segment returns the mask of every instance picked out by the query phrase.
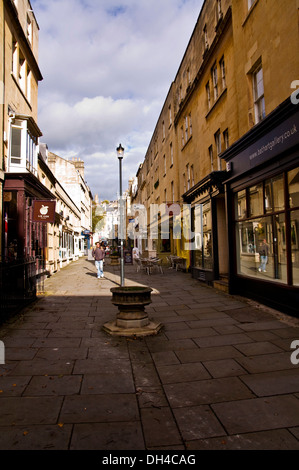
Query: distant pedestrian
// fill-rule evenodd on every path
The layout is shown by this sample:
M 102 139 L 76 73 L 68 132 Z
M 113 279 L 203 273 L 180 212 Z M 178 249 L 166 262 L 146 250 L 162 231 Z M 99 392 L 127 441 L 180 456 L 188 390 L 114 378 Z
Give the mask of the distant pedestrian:
M 133 264 L 137 264 L 139 259 L 139 251 L 138 247 L 134 247 L 132 250 Z
M 103 267 L 104 265 L 105 252 L 105 248 L 102 243 L 98 242 L 96 244 L 96 248 L 92 250 L 92 255 L 95 260 L 95 264 L 97 271 L 97 278 L 100 279 L 104 277 Z

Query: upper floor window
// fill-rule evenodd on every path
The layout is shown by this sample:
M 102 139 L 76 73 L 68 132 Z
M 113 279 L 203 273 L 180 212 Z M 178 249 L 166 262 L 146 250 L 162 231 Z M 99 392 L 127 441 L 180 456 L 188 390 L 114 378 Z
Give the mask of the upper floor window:
M 221 134 L 219 129 L 214 136 L 215 140 L 217 154 L 218 166 L 218 170 L 221 170 L 221 160 L 219 156 L 221 153 Z
M 220 21 L 223 16 L 222 9 L 221 0 L 217 0 L 216 3 L 216 24 Z
M 15 119 L 11 122 L 10 131 L 9 161 L 9 171 L 16 171 L 21 172 L 29 171 L 32 173 L 37 174 L 37 150 L 36 146 L 38 142 L 38 138 L 30 131 L 27 120 Z
M 17 41 L 13 37 L 12 46 L 12 73 L 17 83 L 21 89 L 28 101 L 30 101 L 31 97 L 31 88 L 32 74 L 29 66 L 27 62 L 25 57 L 22 52 Z
M 224 57 L 222 57 L 219 63 L 220 65 L 221 77 L 221 81 L 222 89 L 223 91 L 226 87 L 226 71 Z
M 206 93 L 207 105 L 208 111 L 211 107 L 211 95 L 210 88 L 210 84 L 209 81 L 206 85 Z
M 253 93 L 255 113 L 255 123 L 260 122 L 266 116 L 265 109 L 264 90 L 263 75 L 263 71 L 261 63 L 254 71 L 252 75 L 253 81 Z
M 189 137 L 189 127 L 188 116 L 185 116 L 185 138 L 186 142 L 188 141 Z
M 203 29 L 203 44 L 204 50 L 205 52 L 208 48 L 209 47 L 208 40 L 207 25 L 205 25 Z
M 225 150 L 228 149 L 229 145 L 229 132 L 227 128 L 223 133 L 224 147 Z
M 217 66 L 215 63 L 215 65 L 212 69 L 212 78 L 214 93 L 214 100 L 216 101 L 218 98 L 218 75 Z
M 32 23 L 30 19 L 29 15 L 27 15 L 27 38 L 30 43 L 31 45 L 32 43 Z
M 169 105 L 169 126 L 173 125 L 172 124 L 172 112 L 171 105 Z
M 184 133 L 184 129 L 182 125 L 181 128 L 181 146 L 184 147 L 185 141 Z
M 209 154 L 211 169 L 212 172 L 214 169 L 213 154 L 213 146 L 210 146 L 208 150 Z

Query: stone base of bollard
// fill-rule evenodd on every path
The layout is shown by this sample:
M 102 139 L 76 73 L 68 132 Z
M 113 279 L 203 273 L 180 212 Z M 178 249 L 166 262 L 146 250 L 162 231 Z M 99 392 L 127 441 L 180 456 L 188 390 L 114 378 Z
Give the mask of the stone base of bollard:
M 111 289 L 112 295 L 112 303 L 117 306 L 119 310 L 115 321 L 104 324 L 103 329 L 111 335 L 128 336 L 141 336 L 156 335 L 162 328 L 162 323 L 157 323 L 149 319 L 144 306 L 151 304 L 151 295 L 152 289 L 148 287 L 132 286 L 129 287 L 119 287 Z

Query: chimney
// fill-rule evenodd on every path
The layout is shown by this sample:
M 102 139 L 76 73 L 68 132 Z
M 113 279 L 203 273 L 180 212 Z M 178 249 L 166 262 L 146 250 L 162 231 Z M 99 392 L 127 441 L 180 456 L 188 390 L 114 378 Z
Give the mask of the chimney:
M 83 179 L 84 181 L 84 161 L 79 159 L 75 159 L 73 162 L 73 163 L 75 167 L 79 172 L 81 176 Z

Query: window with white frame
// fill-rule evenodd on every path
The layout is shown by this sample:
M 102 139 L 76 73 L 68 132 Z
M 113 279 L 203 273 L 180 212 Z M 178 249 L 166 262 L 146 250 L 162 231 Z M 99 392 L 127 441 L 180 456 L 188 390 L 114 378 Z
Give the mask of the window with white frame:
M 15 122 L 11 127 L 11 139 L 10 156 L 10 160 L 11 164 L 17 165 L 21 165 L 22 155 L 22 121 L 15 121 Z
M 26 120 L 14 119 L 11 124 L 10 129 L 9 163 L 9 171 L 19 171 L 24 172 L 29 171 L 34 174 L 37 174 L 37 151 L 36 147 L 37 143 L 37 137 L 33 135 L 28 126 L 28 121 Z
M 24 55 L 21 50 L 17 41 L 13 37 L 12 44 L 12 73 L 17 84 L 18 84 L 28 101 L 30 101 L 31 97 L 31 89 L 32 73 Z
M 265 111 L 264 87 L 263 78 L 263 71 L 261 63 L 254 71 L 252 75 L 253 79 L 253 96 L 254 100 L 255 118 L 255 123 L 257 123 L 264 119 L 266 114 Z
M 13 37 L 12 44 L 12 72 L 16 79 L 17 79 L 18 74 L 19 58 L 18 59 L 19 52 L 18 45 L 15 39 Z

